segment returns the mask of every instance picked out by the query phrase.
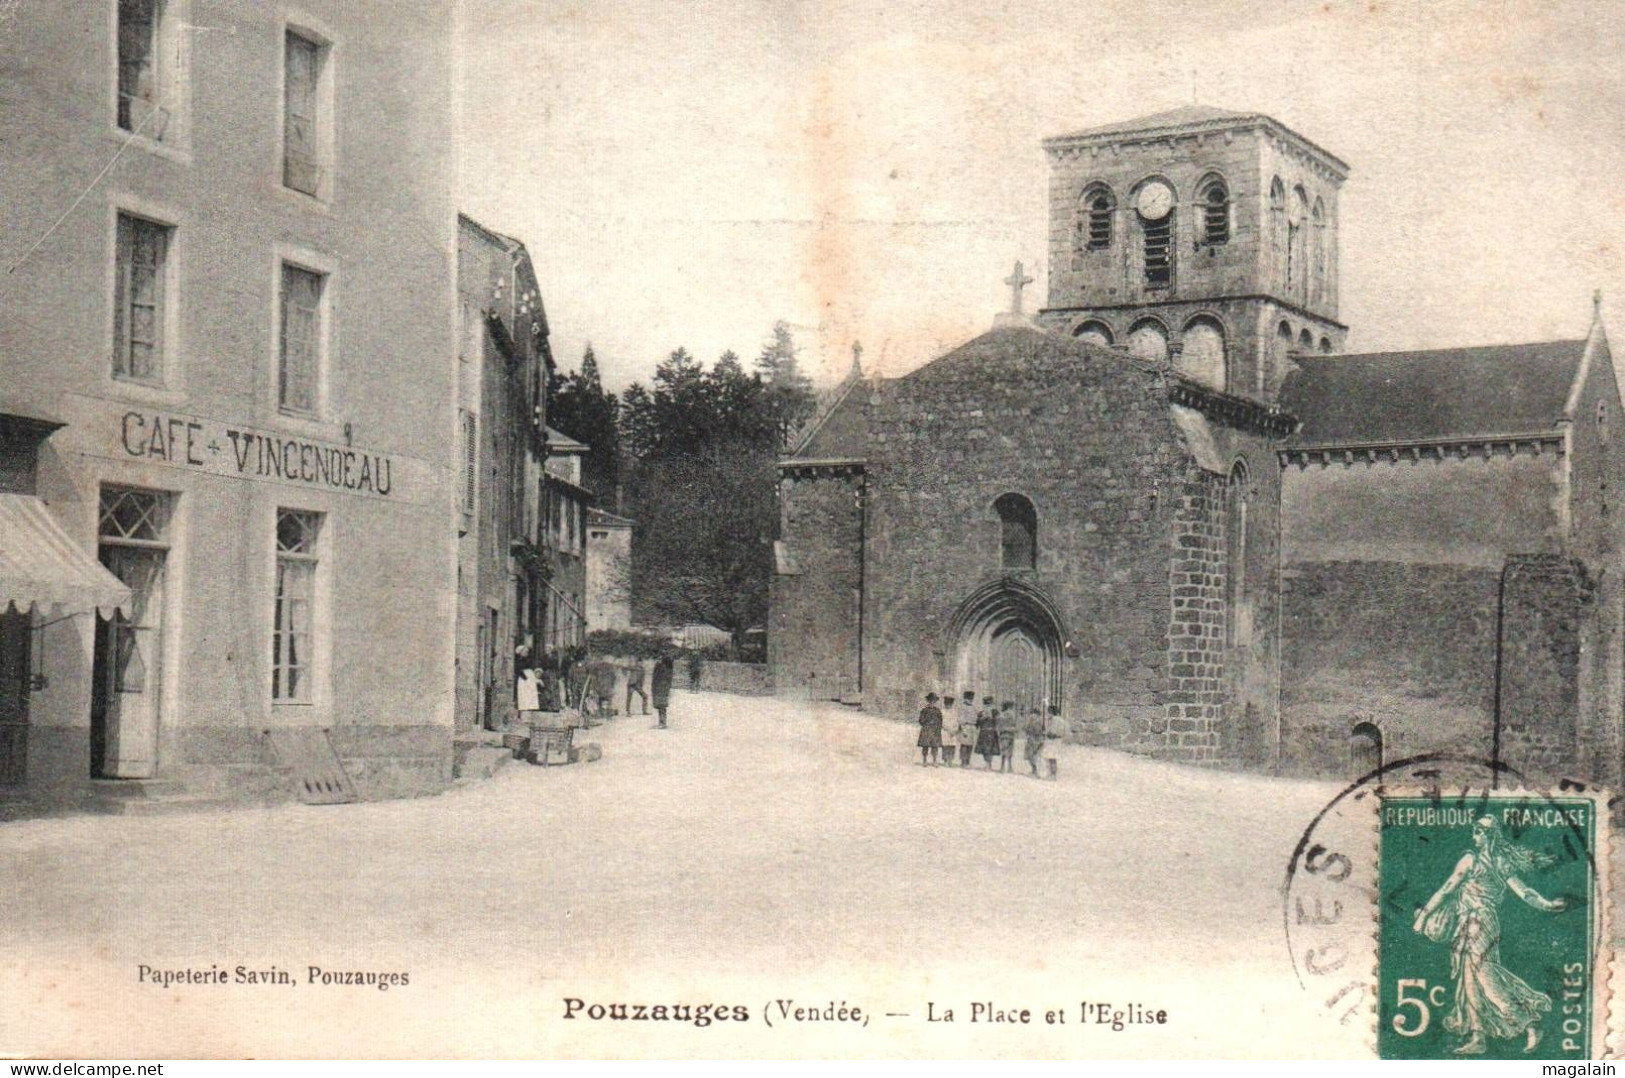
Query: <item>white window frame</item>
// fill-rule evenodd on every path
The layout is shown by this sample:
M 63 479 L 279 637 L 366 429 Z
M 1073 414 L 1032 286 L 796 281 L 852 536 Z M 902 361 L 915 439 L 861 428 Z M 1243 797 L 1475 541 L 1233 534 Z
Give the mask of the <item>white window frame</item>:
M 183 397 L 185 343 L 182 337 L 182 269 L 186 248 L 185 220 L 175 208 L 114 191 L 109 195 L 106 213 L 105 339 L 106 346 L 101 366 L 102 383 L 119 397 L 144 399 L 156 403 L 176 403 Z M 163 276 L 163 309 L 161 313 L 161 349 L 155 378 L 139 379 L 115 374 L 115 361 L 119 343 L 118 323 L 119 221 L 122 216 L 147 220 L 168 230 Z
M 308 424 L 311 434 L 326 433 L 323 424 L 333 412 L 331 389 L 336 352 L 337 333 L 335 316 L 340 276 L 338 264 L 331 257 L 306 249 L 277 243 L 271 267 L 271 293 L 268 400 L 275 414 L 290 422 Z M 323 277 L 319 311 L 320 324 L 318 334 L 314 395 L 316 408 L 310 412 L 285 407 L 282 401 L 281 385 L 282 365 L 283 269 L 284 265 Z
M 330 562 L 336 546 L 331 534 L 335 518 L 327 509 L 298 502 L 270 505 L 269 538 L 270 571 L 265 624 L 264 653 L 268 658 L 265 676 L 265 698 L 272 709 L 312 709 L 326 706 L 329 644 Z M 305 665 L 307 693 L 302 699 L 279 698 L 276 694 L 278 688 L 276 647 L 278 575 L 284 559 L 303 561 L 314 566 L 310 575 L 309 606 L 309 659 Z M 283 553 L 279 546 L 278 529 L 283 511 L 315 515 L 319 520 L 314 553 L 307 556 Z
M 329 206 L 333 202 L 337 184 L 336 109 L 336 87 L 335 68 L 341 57 L 336 39 L 328 28 L 303 13 L 296 13 L 281 21 L 277 43 L 277 91 L 274 104 L 277 139 L 275 167 L 275 187 L 289 197 L 309 205 Z M 317 115 L 313 133 L 319 179 L 314 193 L 306 192 L 286 184 L 287 134 L 286 118 L 287 88 L 287 49 L 289 34 L 300 37 L 316 46 L 318 67 L 315 104 Z
M 123 128 L 118 122 L 120 107 L 120 6 L 118 0 L 110 0 L 108 13 L 109 71 L 107 118 L 109 131 L 117 139 L 158 155 L 190 163 L 191 111 L 191 34 L 186 31 L 192 22 L 192 0 L 155 0 L 157 92 L 156 107 L 163 110 L 162 127 L 155 130 L 151 121 L 144 127 L 138 119 L 131 124 L 140 131 Z

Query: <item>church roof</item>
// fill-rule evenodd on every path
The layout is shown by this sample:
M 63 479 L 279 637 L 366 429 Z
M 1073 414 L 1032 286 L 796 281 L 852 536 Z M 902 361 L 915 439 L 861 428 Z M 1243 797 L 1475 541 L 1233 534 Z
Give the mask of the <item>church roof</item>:
M 989 360 L 1023 359 L 1039 355 L 1062 356 L 1077 358 L 1109 358 L 1114 361 L 1145 367 L 1152 365 L 1124 350 L 1099 346 L 1029 324 L 1012 326 L 998 326 L 962 344 L 904 376 L 905 381 L 933 375 L 962 364 L 979 364 Z
M 1243 126 L 1266 125 L 1312 151 L 1344 176 L 1348 173 L 1347 163 L 1267 114 L 1253 111 L 1236 111 L 1205 105 L 1186 105 L 1123 121 L 1091 127 L 1044 139 L 1042 144 L 1048 149 L 1058 149 L 1073 144 L 1137 134 L 1160 135 L 1192 131 L 1229 129 Z
M 1354 355 L 1294 356 L 1297 368 L 1282 386 L 1282 409 L 1298 417 L 1302 425 L 1287 445 L 1316 446 L 1427 442 L 1497 434 L 1518 434 L 1550 431 L 1564 416 L 1570 391 L 1581 368 L 1587 345 L 1585 340 Z
M 1064 134 L 1061 138 L 1081 138 L 1209 123 L 1248 119 L 1269 119 L 1261 114 L 1234 111 L 1205 105 L 1189 105 L 1166 110 L 1132 119 L 1093 127 Z
M 824 409 L 814 419 L 790 456 L 798 460 L 862 460 L 868 455 L 868 412 L 872 386 L 866 378 L 850 378 L 838 389 Z

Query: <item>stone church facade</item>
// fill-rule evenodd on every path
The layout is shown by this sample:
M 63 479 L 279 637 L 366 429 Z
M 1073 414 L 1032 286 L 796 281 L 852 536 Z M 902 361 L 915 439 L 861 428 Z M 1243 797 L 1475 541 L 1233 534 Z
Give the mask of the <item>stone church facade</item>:
M 886 714 L 908 713 L 926 691 L 971 691 L 1026 706 L 1060 705 L 1081 741 L 1179 760 L 1291 772 L 1364 773 L 1381 762 L 1433 751 L 1502 759 L 1528 772 L 1617 781 L 1620 769 L 1622 608 L 1619 568 L 1619 391 L 1600 322 L 1582 340 L 1425 352 L 1348 356 L 1338 312 L 1338 191 L 1349 170 L 1341 160 L 1266 116 L 1193 107 L 1045 141 L 1051 167 L 1049 300 L 1032 321 L 1020 315 L 1020 266 L 1012 309 L 993 329 L 897 380 L 866 379 L 856 365 L 780 466 L 781 525 L 769 623 L 769 656 L 780 691 L 849 701 Z

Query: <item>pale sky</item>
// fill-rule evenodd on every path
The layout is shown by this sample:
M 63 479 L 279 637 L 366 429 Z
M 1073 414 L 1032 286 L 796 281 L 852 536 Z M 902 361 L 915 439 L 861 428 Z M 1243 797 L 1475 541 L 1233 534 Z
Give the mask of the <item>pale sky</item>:
M 777 317 L 792 323 L 816 377 L 843 374 L 854 338 L 863 341 L 866 366 L 897 375 L 987 328 L 1008 297 L 1001 281 L 1018 258 L 1036 275 L 1029 310 L 1046 296 L 1047 168 L 1040 138 L 1191 103 L 1268 113 L 1351 164 L 1341 206 L 1342 320 L 1351 326 L 1351 351 L 1583 337 L 1595 287 L 1605 290 L 1604 318 L 1625 341 L 1625 83 L 1620 61 L 1625 5 L 1613 0 L 1420 0 L 1204 2 L 1065 0 L 577 0 L 466 0 L 463 208 L 479 221 L 524 240 L 537 266 L 560 365 L 572 370 L 590 339 L 612 389 L 649 376 L 658 360 L 681 344 L 708 364 L 728 347 L 751 359 Z

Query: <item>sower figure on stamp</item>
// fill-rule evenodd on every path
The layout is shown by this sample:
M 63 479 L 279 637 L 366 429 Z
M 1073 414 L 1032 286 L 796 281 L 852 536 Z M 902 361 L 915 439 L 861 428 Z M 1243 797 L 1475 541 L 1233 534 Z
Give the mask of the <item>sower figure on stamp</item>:
M 1503 837 L 1496 819 L 1488 816 L 1478 819 L 1472 833 L 1473 849 L 1462 856 L 1449 878 L 1417 913 L 1412 927 L 1432 941 L 1451 944 L 1451 975 L 1455 983 L 1453 1006 L 1443 1021 L 1447 1030 L 1467 1037 L 1456 1054 L 1483 1054 L 1486 1049 L 1486 1037 L 1509 1038 L 1526 1035 L 1525 1052 L 1532 1052 L 1542 1037 L 1537 1023 L 1552 1006 L 1550 997 L 1527 984 L 1501 964 L 1501 931 L 1498 907 L 1508 889 L 1528 905 L 1544 912 L 1558 912 L 1567 907 L 1563 899 L 1546 899 L 1520 879 L 1521 874 L 1550 865 L 1556 859 L 1518 846 Z
M 935 764 L 941 745 L 941 736 L 943 724 L 943 714 L 937 705 L 938 697 L 935 692 L 929 692 L 926 696 L 926 703 L 919 713 L 918 723 L 920 728 L 917 744 L 921 751 L 921 766 L 930 766 Z

